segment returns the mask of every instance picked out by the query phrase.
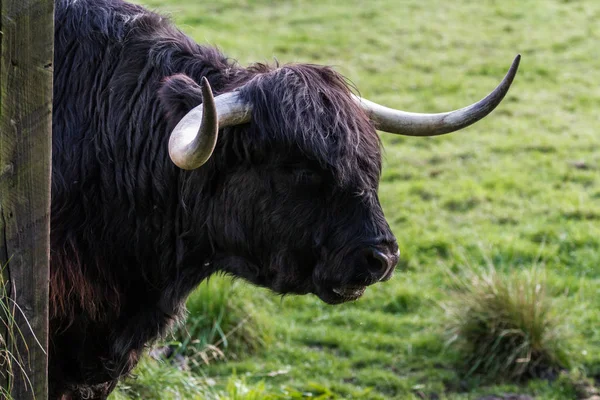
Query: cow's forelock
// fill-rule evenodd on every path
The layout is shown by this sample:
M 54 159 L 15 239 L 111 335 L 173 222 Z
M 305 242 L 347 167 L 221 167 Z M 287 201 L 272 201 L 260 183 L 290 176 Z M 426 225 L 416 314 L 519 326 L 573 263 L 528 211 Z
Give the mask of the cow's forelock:
M 265 73 L 258 74 L 241 88 L 241 97 L 253 105 L 253 119 L 248 129 L 248 140 L 256 145 L 261 151 L 270 151 L 275 147 L 287 146 L 291 151 L 300 150 L 306 158 L 315 161 L 335 174 L 337 180 L 340 184 L 360 186 L 367 188 L 377 184 L 381 168 L 380 141 L 368 117 L 352 99 L 350 90 L 343 77 L 329 67 L 305 64 L 295 64 L 284 66 Z

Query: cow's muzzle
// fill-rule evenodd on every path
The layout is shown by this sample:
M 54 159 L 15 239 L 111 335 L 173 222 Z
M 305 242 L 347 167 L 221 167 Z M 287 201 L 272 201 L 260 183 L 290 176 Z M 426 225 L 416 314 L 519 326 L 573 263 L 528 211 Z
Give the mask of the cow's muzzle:
M 355 300 L 361 297 L 368 286 L 381 281 L 386 281 L 390 279 L 399 260 L 399 251 L 396 242 L 389 242 L 373 246 L 371 245 L 360 248 L 349 254 L 343 262 L 344 267 L 348 266 L 342 277 L 338 278 L 336 283 L 329 282 L 318 286 L 316 294 L 324 301 L 330 304 L 336 304 Z

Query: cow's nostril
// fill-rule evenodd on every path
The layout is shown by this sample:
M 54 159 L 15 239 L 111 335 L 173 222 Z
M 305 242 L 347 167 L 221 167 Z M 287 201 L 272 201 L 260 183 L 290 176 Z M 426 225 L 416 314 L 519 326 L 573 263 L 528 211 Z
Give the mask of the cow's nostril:
M 377 274 L 384 273 L 388 270 L 390 262 L 389 258 L 385 254 L 380 251 L 376 249 L 371 249 L 366 255 L 368 267 L 371 273 Z

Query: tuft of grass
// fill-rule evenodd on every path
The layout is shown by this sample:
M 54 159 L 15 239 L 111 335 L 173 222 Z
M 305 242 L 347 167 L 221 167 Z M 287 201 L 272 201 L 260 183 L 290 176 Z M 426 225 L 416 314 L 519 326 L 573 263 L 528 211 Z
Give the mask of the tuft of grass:
M 224 276 L 215 276 L 201 285 L 187 300 L 188 317 L 185 325 L 177 329 L 174 334 L 174 341 L 170 344 L 175 351 L 175 356 L 184 356 L 192 367 L 198 367 L 216 359 L 238 359 L 243 355 L 253 353 L 263 348 L 272 341 L 273 331 L 270 321 L 266 316 L 265 304 L 267 299 L 263 298 L 260 311 L 248 298 L 241 295 L 246 289 L 244 283 Z M 260 299 L 262 295 L 254 293 L 254 297 Z
M 223 395 L 218 396 L 218 400 L 269 400 L 281 398 L 277 395 L 269 393 L 263 380 L 254 386 L 250 384 L 243 378 L 237 378 L 233 376 L 228 379 L 225 392 Z
M 206 381 L 188 372 L 179 369 L 165 362 L 155 360 L 145 357 L 140 361 L 131 378 L 121 382 L 115 391 L 110 397 L 111 400 L 125 400 L 134 399 L 157 400 L 170 400 L 204 398 L 210 393 L 210 387 Z
M 0 265 L 0 399 L 13 400 L 12 393 L 15 377 L 19 375 L 26 383 L 27 388 L 33 392 L 33 385 L 27 373 L 26 368 L 29 352 L 25 337 L 14 317 L 20 313 L 31 331 L 31 327 L 23 311 L 16 301 L 10 297 L 11 288 L 14 294 L 14 288 L 6 277 L 6 266 Z M 20 353 L 17 344 L 24 343 L 25 354 Z M 34 334 L 33 336 L 39 346 L 43 348 L 37 339 Z
M 525 378 L 530 378 L 554 376 L 559 370 L 570 367 L 572 352 L 568 345 L 569 337 L 566 327 L 553 307 L 553 300 L 547 293 L 545 274 L 542 269 L 535 267 L 530 270 L 501 273 L 490 263 L 486 269 L 471 269 L 463 268 L 462 276 L 452 275 L 454 283 L 450 297 L 443 305 L 447 318 L 447 328 L 450 338 L 448 343 L 456 345 L 464 356 L 467 377 L 477 372 L 490 379 L 520 381 Z
M 8 400 L 12 400 L 11 390 L 12 388 L 11 380 L 11 375 L 14 368 L 19 362 L 9 348 L 9 336 L 15 326 L 14 318 L 7 300 L 7 292 L 6 288 L 7 284 L 3 279 L 0 270 L 0 317 L 2 323 L 0 325 L 0 398 Z
M 269 393 L 263 381 L 252 384 L 248 383 L 244 377 L 231 376 L 220 382 L 211 378 L 201 377 L 188 371 L 179 369 L 167 362 L 155 360 L 149 357 L 143 357 L 130 378 L 120 383 L 115 391 L 109 396 L 109 400 L 178 400 L 182 399 L 191 400 L 266 400 L 278 398 L 277 395 Z

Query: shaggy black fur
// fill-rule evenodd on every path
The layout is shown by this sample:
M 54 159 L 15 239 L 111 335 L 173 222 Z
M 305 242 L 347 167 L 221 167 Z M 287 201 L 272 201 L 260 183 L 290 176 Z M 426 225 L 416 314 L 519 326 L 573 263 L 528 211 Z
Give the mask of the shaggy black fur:
M 345 80 L 329 68 L 315 65 L 255 66 L 242 68 L 213 48 L 197 45 L 159 15 L 119 0 L 56 0 L 51 259 L 51 328 L 50 373 L 52 399 L 106 398 L 119 378 L 132 369 L 145 345 L 165 333 L 183 311 L 185 298 L 203 279 L 218 271 L 238 276 L 281 293 L 315 293 L 330 304 L 343 301 L 330 288 L 370 284 L 376 281 L 361 251 L 366 246 L 379 246 L 391 254 L 398 248 L 385 220 L 376 195 L 381 166 L 380 143 L 371 122 L 352 100 Z M 223 130 L 214 154 L 208 163 L 196 171 L 179 171 L 168 158 L 167 145 L 170 131 L 186 112 L 203 101 L 197 82 L 205 75 L 216 94 L 239 89 L 243 98 L 254 106 L 252 123 Z

